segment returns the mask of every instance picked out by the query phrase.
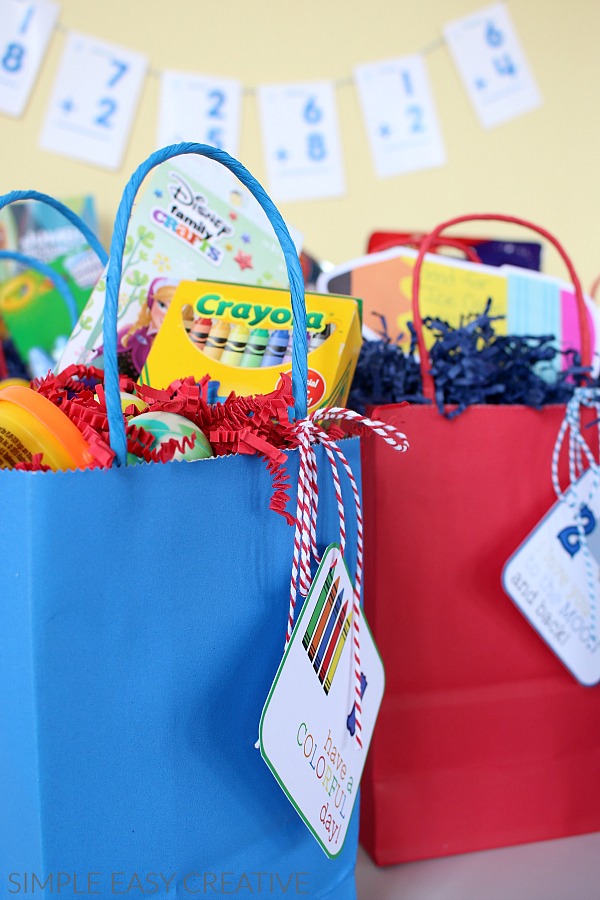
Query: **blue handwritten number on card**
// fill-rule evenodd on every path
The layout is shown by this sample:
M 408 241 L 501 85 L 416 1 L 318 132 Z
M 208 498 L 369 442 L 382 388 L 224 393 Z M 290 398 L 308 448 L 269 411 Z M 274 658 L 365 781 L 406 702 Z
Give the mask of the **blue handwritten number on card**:
M 35 11 L 35 6 L 29 6 L 22 21 L 19 31 L 20 34 L 24 34 L 26 33 L 32 17 Z
M 406 113 L 409 118 L 409 131 L 414 134 L 423 133 L 425 129 L 423 119 L 423 108 L 418 105 L 412 105 L 406 108 Z
M 410 76 L 410 72 L 403 70 L 401 73 L 401 77 L 403 85 L 406 95 L 410 95 L 414 94 L 412 82 Z
M 327 151 L 323 134 L 316 132 L 314 133 L 310 133 L 307 137 L 307 154 L 309 158 L 314 161 L 322 161 L 327 155 Z
M 14 42 L 7 44 L 5 53 L 1 60 L 2 66 L 7 72 L 14 73 L 20 71 L 25 54 L 25 47 L 21 44 Z
M 213 102 L 209 109 L 208 116 L 214 118 L 223 119 L 223 114 L 222 109 L 225 103 L 226 97 L 222 91 L 214 89 L 208 95 L 209 100 Z
M 112 119 L 118 108 L 118 103 L 113 97 L 103 97 L 98 100 L 98 106 L 101 110 L 94 120 L 94 124 L 106 128 L 111 128 L 114 124 Z M 125 76 L 129 69 L 129 64 L 117 59 L 111 59 L 110 64 L 114 69 L 106 84 L 106 88 L 113 88 Z
M 486 26 L 485 37 L 486 43 L 491 47 L 495 48 L 501 46 L 504 40 L 504 34 L 494 25 L 493 21 L 489 21 Z
M 322 161 L 327 155 L 327 149 L 325 143 L 324 134 L 317 132 L 312 132 L 307 135 L 307 155 L 310 160 L 317 162 Z M 317 104 L 316 97 L 310 96 L 304 107 L 302 115 L 305 122 L 310 125 L 314 125 L 320 122 L 324 114 Z
M 207 143 L 219 149 L 223 149 L 223 130 L 220 128 L 212 128 L 208 131 L 206 139 Z
M 321 119 L 323 114 L 317 105 L 315 96 L 310 96 L 304 108 L 303 115 L 305 122 L 312 125 L 318 123 Z
M 508 54 L 505 54 L 501 57 L 497 57 L 493 60 L 495 69 L 499 75 L 503 75 L 512 76 L 516 74 L 516 68 L 511 58 Z
M 7 45 L 1 61 L 2 68 L 9 73 L 15 73 L 20 71 L 23 64 L 26 51 L 26 47 L 22 44 L 18 42 L 12 42 Z M 18 31 L 19 34 L 25 34 L 29 26 L 32 17 L 35 12 L 35 6 L 29 6 L 26 11 Z
M 107 83 L 107 87 L 114 87 L 119 80 L 126 74 L 129 69 L 129 64 L 115 59 L 111 59 L 111 65 L 115 67 L 116 70 Z
M 111 98 L 106 97 L 98 100 L 98 105 L 103 111 L 94 119 L 94 123 L 103 127 L 112 127 L 113 123 L 111 119 L 118 106 L 115 100 Z

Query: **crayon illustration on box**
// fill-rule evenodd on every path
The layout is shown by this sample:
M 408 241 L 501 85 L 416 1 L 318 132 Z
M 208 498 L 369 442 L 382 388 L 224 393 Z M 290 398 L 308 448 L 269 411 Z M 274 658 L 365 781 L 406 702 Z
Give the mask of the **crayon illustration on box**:
M 183 281 L 178 286 L 154 341 L 140 377 L 140 383 L 162 388 L 177 379 L 193 375 L 197 380 L 208 374 L 212 380 L 220 383 L 219 396 L 222 400 L 232 391 L 244 395 L 268 393 L 276 387 L 281 372 L 291 371 L 292 317 L 289 290 L 207 281 Z M 342 406 L 346 401 L 362 343 L 359 302 L 353 298 L 306 293 L 308 345 L 308 410 L 326 406 Z

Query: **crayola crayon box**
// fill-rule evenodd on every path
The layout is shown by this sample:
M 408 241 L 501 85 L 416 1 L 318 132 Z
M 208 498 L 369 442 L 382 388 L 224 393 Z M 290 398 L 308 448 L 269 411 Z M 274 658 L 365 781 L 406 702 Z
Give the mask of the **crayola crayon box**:
M 192 375 L 199 379 L 207 374 L 220 383 L 219 398 L 224 400 L 232 390 L 241 395 L 270 392 L 276 387 L 280 373 L 291 370 L 292 322 L 290 295 L 288 290 L 210 281 L 184 281 L 179 284 L 142 370 L 139 382 L 162 388 L 176 379 Z M 346 401 L 361 345 L 360 301 L 347 297 L 306 293 L 308 345 L 308 405 L 310 410 L 325 406 L 342 406 Z

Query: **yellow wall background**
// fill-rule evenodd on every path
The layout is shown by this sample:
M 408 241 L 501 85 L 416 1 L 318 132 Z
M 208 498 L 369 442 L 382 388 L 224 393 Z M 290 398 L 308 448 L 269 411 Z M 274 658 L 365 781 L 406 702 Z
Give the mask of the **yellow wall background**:
M 160 69 L 169 68 L 240 79 L 249 90 L 245 93 L 239 158 L 267 188 L 256 99 L 251 89 L 261 83 L 330 79 L 341 84 L 336 88 L 347 188 L 344 198 L 280 204 L 285 219 L 303 233 L 307 250 L 336 264 L 363 253 L 369 232 L 380 229 L 429 228 L 446 218 L 470 212 L 503 212 L 529 218 L 553 232 L 568 248 L 586 290 L 600 272 L 600 184 L 599 169 L 600 3 L 596 0 L 510 0 L 509 11 L 543 100 L 541 108 L 487 131 L 480 126 L 443 41 L 425 57 L 448 159 L 444 167 L 386 179 L 376 178 L 351 76 L 354 64 L 421 52 L 441 38 L 443 24 L 488 4 L 470 0 L 328 0 L 230 2 L 212 5 L 190 0 L 101 0 L 61 0 L 60 22 L 24 116 L 18 121 L 2 116 L 0 191 L 33 188 L 61 197 L 89 192 L 96 196 L 104 244 L 108 243 L 120 194 L 134 167 L 155 149 Z M 39 150 L 39 138 L 67 29 L 78 31 L 143 52 L 149 57 L 153 73 L 147 77 L 128 149 L 119 172 L 107 172 Z M 489 225 L 477 231 L 517 237 L 524 232 Z M 565 273 L 553 252 L 546 253 L 545 268 L 556 274 Z

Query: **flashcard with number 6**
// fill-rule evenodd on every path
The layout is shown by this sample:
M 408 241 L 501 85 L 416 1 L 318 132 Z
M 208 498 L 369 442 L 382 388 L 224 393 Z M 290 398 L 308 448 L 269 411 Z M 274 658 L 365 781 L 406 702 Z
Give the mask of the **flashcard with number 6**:
M 258 89 L 258 95 L 270 191 L 274 198 L 281 201 L 310 199 L 342 195 L 345 189 L 337 115 L 333 84 L 328 82 L 311 82 L 313 83 L 263 86 Z
M 67 37 L 64 53 L 51 98 L 41 138 L 41 146 L 45 149 L 108 169 L 118 169 L 123 156 L 147 67 L 146 57 L 133 51 L 72 32 Z
M 541 99 L 505 4 L 497 4 L 481 9 L 476 13 L 445 25 L 444 32 L 451 53 L 468 94 L 482 125 L 487 129 L 540 106 Z

